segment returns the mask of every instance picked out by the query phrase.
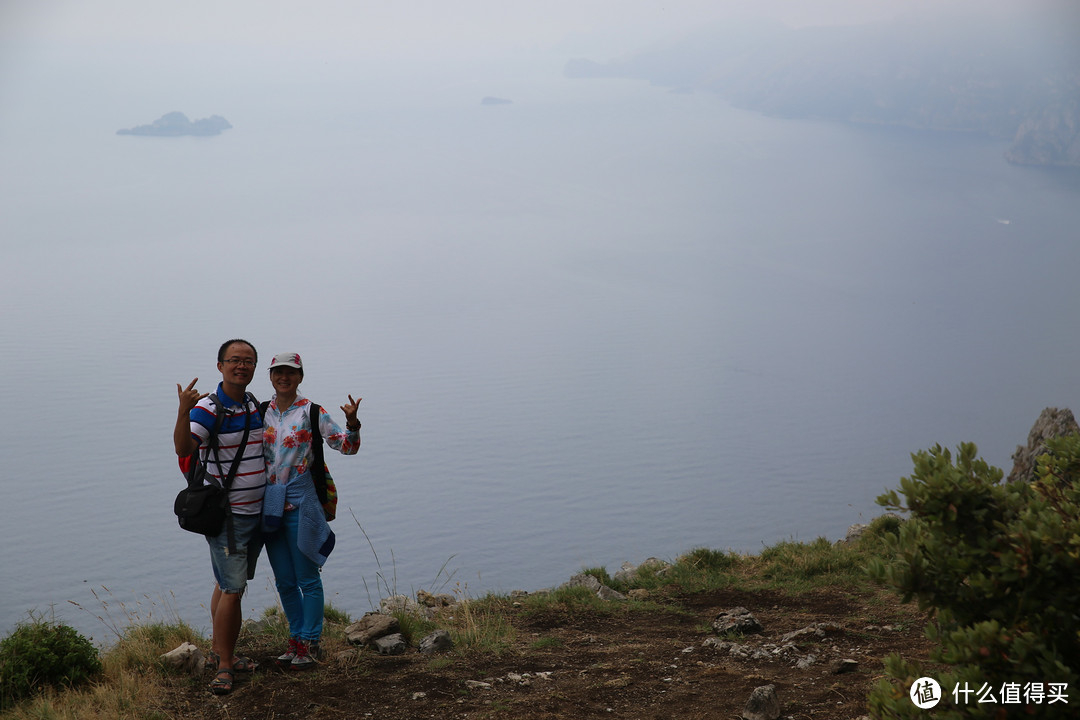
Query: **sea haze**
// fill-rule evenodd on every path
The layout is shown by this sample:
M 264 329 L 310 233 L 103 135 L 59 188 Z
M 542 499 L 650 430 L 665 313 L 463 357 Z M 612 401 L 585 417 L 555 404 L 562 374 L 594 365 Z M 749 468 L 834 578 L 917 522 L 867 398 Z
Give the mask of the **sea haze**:
M 178 615 L 205 629 L 212 581 L 204 541 L 177 528 L 170 506 L 182 483 L 171 444 L 178 382 L 213 390 L 217 346 L 228 337 L 248 337 L 266 359 L 293 349 L 306 358 L 305 395 L 335 411 L 349 393 L 362 398 L 363 446 L 357 457 L 328 457 L 341 494 L 337 547 L 323 575 L 333 605 L 359 616 L 388 592 L 432 588 L 476 594 L 555 586 L 582 568 L 674 557 L 696 546 L 752 552 L 783 539 L 841 538 L 849 525 L 878 515 L 875 497 L 909 472 L 911 451 L 974 440 L 988 461 L 1005 468 L 1041 408 L 1075 403 L 1078 185 L 1074 176 L 1005 164 L 1005 141 L 770 118 L 730 107 L 710 94 L 673 94 L 634 80 L 564 80 L 556 64 L 513 80 L 428 78 L 406 86 L 355 78 L 351 86 L 283 84 L 279 92 L 181 93 L 178 98 L 123 98 L 63 116 L 75 86 L 44 96 L 8 87 L 20 110 L 6 114 L 0 142 L 0 234 L 11 269 L 0 292 L 0 348 L 12 398 L 0 424 L 9 465 L 0 529 L 4 552 L 0 626 L 10 628 L 32 609 L 54 614 L 107 641 L 109 620 Z M 234 126 L 215 138 L 116 136 L 175 109 L 194 119 L 220 113 Z M 249 616 L 275 603 L 270 567 L 263 559 L 247 605 Z M 261 367 L 252 392 L 267 399 L 270 386 Z M 482 106 L 485 95 L 511 99 L 512 104 Z

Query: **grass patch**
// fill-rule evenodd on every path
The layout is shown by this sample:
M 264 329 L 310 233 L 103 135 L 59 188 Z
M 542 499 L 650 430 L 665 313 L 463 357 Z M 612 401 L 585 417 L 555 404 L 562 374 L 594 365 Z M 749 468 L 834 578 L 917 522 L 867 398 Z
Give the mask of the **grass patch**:
M 734 553 L 703 548 L 695 548 L 679 558 L 670 566 L 648 566 L 640 568 L 631 584 L 626 586 L 626 590 L 640 588 L 652 591 L 661 589 L 667 586 L 678 586 L 682 591 L 695 592 L 704 592 L 726 588 L 740 583 L 747 576 L 748 557 Z
M 542 638 L 533 642 L 528 646 L 533 650 L 541 650 L 561 648 L 565 646 L 565 642 L 558 638 L 550 638 Z
M 503 596 L 488 595 L 480 599 L 462 598 L 455 607 L 452 614 L 450 631 L 452 639 L 460 651 L 486 653 L 497 655 L 504 653 L 510 649 L 517 636 L 508 616 L 510 602 Z
M 865 577 L 863 562 L 859 554 L 842 545 L 837 546 L 822 537 L 809 544 L 783 542 L 764 550 L 759 557 L 761 577 L 768 579 L 773 586 L 787 591 L 792 594 L 801 594 L 827 585 L 834 588 L 839 584 L 848 585 L 857 580 L 862 581 Z
M 186 642 L 197 644 L 208 644 L 207 640 L 185 623 L 180 622 L 171 624 L 157 624 L 133 626 L 124 633 L 118 642 L 102 656 L 102 662 L 107 674 L 111 671 L 122 673 L 126 671 L 143 672 L 150 670 L 161 671 L 160 656 Z
M 613 585 L 613 581 L 605 568 L 601 567 L 602 568 L 586 568 L 582 570 L 582 574 L 594 577 L 601 583 L 610 587 Z
M 346 626 L 354 622 L 348 613 L 335 607 L 330 603 L 326 603 L 324 607 L 324 623 L 334 625 Z
M 437 624 L 431 620 L 419 616 L 411 612 L 402 610 L 391 613 L 398 621 L 399 627 L 399 631 L 410 645 L 416 645 L 424 637 L 439 628 Z
M 31 696 L 10 707 L 0 716 L 6 720 L 114 720 L 118 719 L 163 720 L 166 716 L 150 710 L 161 696 L 167 683 L 169 673 L 159 660 L 159 656 L 185 642 L 207 645 L 207 641 L 184 622 L 138 624 L 122 631 L 116 643 L 100 656 L 100 670 L 92 680 L 77 687 L 65 689 L 36 682 Z
M 872 559 L 888 552 L 886 538 L 898 534 L 901 520 L 894 516 L 885 516 L 874 519 L 858 541 L 851 543 L 833 543 L 822 537 L 808 543 L 784 541 L 764 549 L 758 556 L 698 548 L 689 551 L 667 567 L 643 567 L 631 583 L 612 586 L 623 592 L 636 588 L 660 590 L 667 586 L 678 586 L 682 591 L 697 592 L 734 588 L 750 591 L 769 589 L 796 596 L 826 589 L 851 591 L 868 586 L 866 569 Z
M 523 608 L 523 612 L 527 614 L 575 613 L 587 612 L 604 615 L 612 614 L 618 610 L 618 604 L 600 599 L 595 593 L 584 587 L 569 587 L 557 589 L 547 593 L 540 593 L 527 596 L 520 601 Z
M 638 588 L 650 591 L 646 598 L 617 602 L 603 600 L 585 587 L 571 587 L 514 598 L 493 594 L 471 599 L 460 589 L 458 603 L 442 609 L 433 618 L 403 610 L 395 613 L 400 631 L 413 646 L 436 629 L 448 629 L 455 644 L 455 652 L 426 660 L 432 673 L 452 666 L 464 658 L 498 656 L 521 648 L 524 654 L 565 648 L 565 641 L 555 637 L 528 638 L 532 641 L 521 647 L 514 621 L 539 619 L 557 625 L 561 618 L 632 618 L 639 613 L 688 611 L 664 604 L 665 591 L 684 594 L 729 589 L 751 592 L 767 590 L 795 596 L 826 591 L 860 596 L 870 603 L 864 608 L 869 620 L 875 620 L 874 588 L 864 570 L 873 558 L 888 556 L 886 539 L 898 533 L 900 520 L 884 517 L 873 522 L 858 542 L 833 543 L 821 538 L 808 543 L 785 541 L 764 549 L 758 556 L 696 547 L 670 563 L 642 567 L 628 583 L 614 580 L 603 567 L 583 571 L 624 594 Z M 0 720 L 160 720 L 172 716 L 155 711 L 175 690 L 177 683 L 201 682 L 173 674 L 160 665 L 159 656 L 187 641 L 207 650 L 210 642 L 182 621 L 157 622 L 137 621 L 121 629 L 119 617 L 138 620 L 146 606 L 118 604 L 110 597 L 102 601 L 101 621 L 118 636 L 114 644 L 101 654 L 102 672 L 91 683 L 72 689 L 44 688 L 0 714 Z M 284 646 L 290 633 L 281 607 L 268 608 L 254 624 L 245 625 L 243 642 Z M 324 639 L 330 648 L 345 647 L 344 628 L 353 621 L 348 614 L 327 604 L 325 611 Z M 380 575 L 380 588 L 393 590 L 393 584 Z M 364 668 L 354 665 L 347 672 L 362 673 Z M 710 627 L 703 626 L 700 633 L 710 634 Z

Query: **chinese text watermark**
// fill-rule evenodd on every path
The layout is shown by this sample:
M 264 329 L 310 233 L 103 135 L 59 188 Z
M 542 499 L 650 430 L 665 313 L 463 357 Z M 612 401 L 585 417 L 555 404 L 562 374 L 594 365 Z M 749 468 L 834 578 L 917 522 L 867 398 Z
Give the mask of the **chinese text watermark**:
M 1058 703 L 1069 704 L 1068 683 L 1040 682 L 1005 682 L 998 686 L 994 686 L 989 683 L 982 683 L 977 686 L 967 682 L 955 684 L 950 693 L 956 705 L 975 703 L 983 703 L 1027 705 L 1053 704 Z M 909 695 L 913 703 L 921 709 L 929 709 L 935 707 L 943 698 L 943 692 L 939 683 L 931 677 L 921 677 L 911 685 Z

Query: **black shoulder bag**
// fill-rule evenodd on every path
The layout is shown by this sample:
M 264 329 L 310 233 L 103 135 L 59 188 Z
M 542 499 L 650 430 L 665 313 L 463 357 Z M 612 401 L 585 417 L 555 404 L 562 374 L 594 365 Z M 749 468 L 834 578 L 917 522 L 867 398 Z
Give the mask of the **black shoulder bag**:
M 249 438 L 251 421 L 245 396 L 244 406 L 245 416 L 245 427 L 243 436 L 229 471 L 223 482 L 207 471 L 204 463 L 200 462 L 197 451 L 193 453 L 186 477 L 188 486 L 178 494 L 174 502 L 174 510 L 181 528 L 188 531 L 212 537 L 220 534 L 230 516 L 229 489 L 238 471 Z M 220 475 L 223 470 L 218 452 L 218 435 L 224 419 L 225 407 L 218 407 L 214 425 L 208 438 L 206 460 L 210 460 L 210 452 L 214 454 Z M 233 543 L 230 536 L 230 548 Z

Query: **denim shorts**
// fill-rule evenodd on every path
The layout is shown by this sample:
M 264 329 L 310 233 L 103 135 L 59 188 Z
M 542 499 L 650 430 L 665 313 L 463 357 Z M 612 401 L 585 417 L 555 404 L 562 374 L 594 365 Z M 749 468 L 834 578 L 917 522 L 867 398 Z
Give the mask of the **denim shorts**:
M 221 591 L 225 593 L 243 593 L 246 587 L 247 581 L 254 578 L 257 560 L 262 548 L 261 523 L 261 515 L 246 515 L 234 514 L 231 519 L 233 526 L 236 551 L 231 554 L 228 549 L 228 526 L 217 537 L 207 537 L 215 579 Z

